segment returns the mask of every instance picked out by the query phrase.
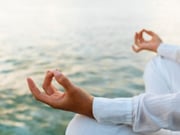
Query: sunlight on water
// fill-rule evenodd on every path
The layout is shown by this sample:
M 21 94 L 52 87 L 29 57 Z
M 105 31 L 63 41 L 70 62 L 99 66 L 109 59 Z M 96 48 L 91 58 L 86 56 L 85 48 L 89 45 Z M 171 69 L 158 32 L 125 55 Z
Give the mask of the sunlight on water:
M 134 1 L 128 0 L 126 2 L 121 0 L 114 0 L 110 1 L 106 0 L 95 1 L 79 0 L 75 1 L 71 0 L 67 1 L 63 0 L 30 0 L 32 1 L 21 0 L 13 1 L 12 0 L 0 1 L 0 81 L 0 134 L 5 135 L 64 135 L 66 126 L 72 117 L 73 113 L 66 113 L 62 111 L 52 109 L 34 100 L 31 95 L 27 87 L 26 81 L 26 77 L 30 76 L 41 86 L 45 72 L 50 69 L 61 69 L 73 82 L 82 87 L 95 96 L 114 97 L 128 97 L 144 92 L 144 86 L 142 77 L 146 62 L 154 55 L 146 52 L 139 54 L 135 54 L 130 50 L 133 43 L 133 36 L 135 32 L 143 28 L 151 29 L 157 32 L 165 42 L 179 44 L 180 40 L 179 36 L 180 32 L 179 26 L 180 22 L 180 11 L 179 6 L 180 2 L 177 0 L 149 0 L 145 1 L 141 0 Z

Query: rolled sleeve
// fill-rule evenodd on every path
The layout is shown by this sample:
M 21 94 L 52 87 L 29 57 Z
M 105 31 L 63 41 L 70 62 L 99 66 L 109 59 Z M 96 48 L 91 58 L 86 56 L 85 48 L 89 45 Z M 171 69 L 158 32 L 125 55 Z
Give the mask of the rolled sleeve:
M 133 121 L 132 128 L 133 126 L 133 131 L 136 132 L 146 133 L 155 132 L 161 129 L 166 129 L 174 131 L 180 131 L 180 108 L 178 107 L 180 102 L 180 93 L 175 93 L 171 94 L 160 95 L 152 94 L 142 94 L 133 98 Z
M 132 125 L 132 98 L 119 98 L 111 99 L 103 98 L 99 98 L 95 97 L 93 103 L 93 114 L 95 118 L 98 122 L 105 123 L 119 124 L 123 124 Z
M 157 52 L 159 55 L 164 57 L 175 61 L 179 63 L 180 63 L 180 46 L 175 45 L 171 45 L 162 43 L 158 48 Z

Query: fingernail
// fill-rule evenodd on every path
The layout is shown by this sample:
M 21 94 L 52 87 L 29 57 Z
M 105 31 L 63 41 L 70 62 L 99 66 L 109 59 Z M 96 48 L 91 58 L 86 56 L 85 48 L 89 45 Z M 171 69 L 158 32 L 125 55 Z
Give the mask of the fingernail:
M 47 73 L 52 72 L 55 70 L 51 69 L 47 71 Z
M 30 77 L 25 78 L 28 80 L 29 80 L 32 78 Z
M 57 76 L 61 76 L 63 74 L 57 70 L 56 70 L 52 72 L 55 74 L 53 75 Z

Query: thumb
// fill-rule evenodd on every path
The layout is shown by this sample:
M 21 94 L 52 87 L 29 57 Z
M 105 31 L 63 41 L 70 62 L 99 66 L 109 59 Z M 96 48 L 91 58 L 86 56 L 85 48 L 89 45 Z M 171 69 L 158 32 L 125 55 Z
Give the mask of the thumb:
M 140 47 L 138 47 L 134 45 L 132 45 L 132 47 L 133 51 L 137 53 L 141 51 L 143 49 Z
M 64 75 L 60 72 L 56 70 L 57 71 L 53 71 L 54 76 L 57 82 L 64 87 L 67 91 L 72 89 L 73 85 L 69 79 Z

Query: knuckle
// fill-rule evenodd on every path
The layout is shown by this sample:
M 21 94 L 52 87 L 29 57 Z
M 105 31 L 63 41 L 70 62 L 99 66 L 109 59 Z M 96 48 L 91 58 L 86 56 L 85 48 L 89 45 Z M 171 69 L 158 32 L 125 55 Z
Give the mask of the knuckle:
M 67 78 L 63 75 L 61 78 L 61 80 L 63 83 L 67 82 Z
M 61 77 L 60 75 L 58 79 L 60 83 L 64 83 L 68 80 L 67 79 L 64 75 L 61 75 Z

